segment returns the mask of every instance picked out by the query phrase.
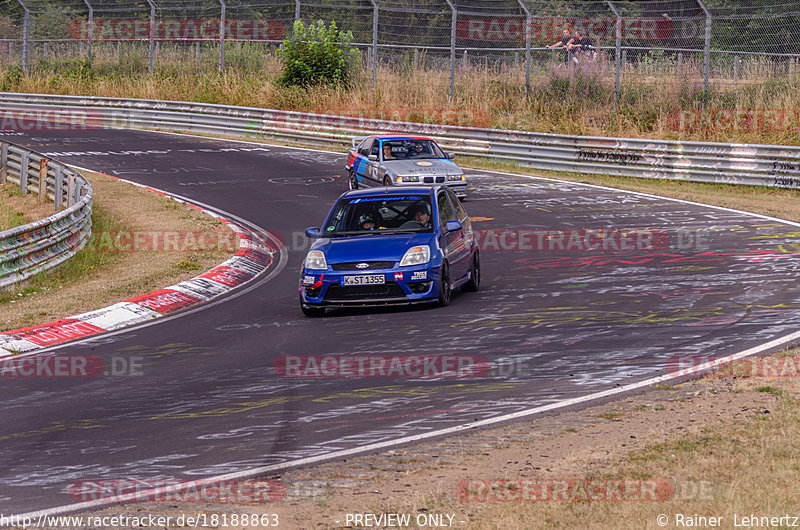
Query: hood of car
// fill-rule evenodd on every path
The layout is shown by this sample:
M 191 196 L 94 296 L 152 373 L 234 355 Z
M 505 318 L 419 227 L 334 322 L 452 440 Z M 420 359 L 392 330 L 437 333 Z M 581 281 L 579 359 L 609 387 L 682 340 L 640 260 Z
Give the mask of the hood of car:
M 446 176 L 455 174 L 459 175 L 464 172 L 453 162 L 449 160 L 437 159 L 423 159 L 419 160 L 409 159 L 400 159 L 398 160 L 387 160 L 383 162 L 386 168 L 390 170 L 397 175 L 442 175 Z
M 416 245 L 431 244 L 434 233 L 410 233 L 408 234 L 364 235 L 347 237 L 331 238 L 319 237 L 312 246 L 312 250 L 320 250 L 324 252 L 328 265 L 358 261 L 400 261 L 408 248 Z

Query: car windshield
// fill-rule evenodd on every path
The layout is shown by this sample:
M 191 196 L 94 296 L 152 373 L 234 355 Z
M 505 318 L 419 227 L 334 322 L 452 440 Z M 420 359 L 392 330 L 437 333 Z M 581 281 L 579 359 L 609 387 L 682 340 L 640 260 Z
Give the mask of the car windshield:
M 388 140 L 383 142 L 384 156 L 384 160 L 391 160 L 396 159 L 400 160 L 407 159 L 442 159 L 447 157 L 433 140 L 423 139 L 400 139 L 398 140 Z M 387 152 L 386 145 L 391 149 L 390 153 Z
M 430 197 L 422 195 L 398 195 L 396 196 L 364 197 L 353 197 L 341 199 L 330 214 L 320 235 L 322 237 L 361 236 L 396 233 L 432 232 L 431 211 Z

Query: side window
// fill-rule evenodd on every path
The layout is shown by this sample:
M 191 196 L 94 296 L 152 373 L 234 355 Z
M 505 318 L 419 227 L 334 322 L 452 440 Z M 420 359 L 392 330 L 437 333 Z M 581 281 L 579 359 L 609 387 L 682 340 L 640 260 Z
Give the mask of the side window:
M 457 221 L 456 216 L 452 206 L 445 192 L 440 192 L 437 199 L 439 214 L 440 226 L 444 227 L 447 222 L 452 221 Z
M 457 220 L 460 221 L 464 229 L 468 231 L 471 229 L 471 222 L 468 217 L 460 201 L 452 190 L 447 189 L 447 194 L 455 208 L 456 212 Z
M 371 155 L 376 155 L 376 157 L 379 153 L 379 143 L 376 141 L 375 141 L 372 146 L 371 151 L 368 153 Z
M 367 156 L 370 154 L 370 151 L 375 140 L 371 138 L 367 138 L 367 139 L 363 141 L 359 147 L 358 151 L 360 155 Z

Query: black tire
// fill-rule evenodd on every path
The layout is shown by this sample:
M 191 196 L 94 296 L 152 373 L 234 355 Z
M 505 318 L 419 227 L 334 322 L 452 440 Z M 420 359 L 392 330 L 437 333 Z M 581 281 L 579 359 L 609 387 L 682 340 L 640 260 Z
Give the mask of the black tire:
M 301 304 L 301 309 L 304 315 L 308 317 L 320 317 L 324 316 L 325 308 L 311 307 Z
M 388 186 L 392 186 L 392 182 L 390 177 L 387 175 L 388 176 L 384 176 L 383 182 L 383 186 L 390 187 Z
M 450 285 L 449 270 L 449 266 L 447 262 L 443 262 L 440 272 L 439 279 L 439 293 L 438 302 L 440 306 L 448 306 L 451 300 L 452 292 Z
M 359 186 L 358 183 L 355 173 L 352 169 L 349 171 L 348 182 L 348 189 L 351 190 L 357 190 Z
M 475 252 L 471 269 L 470 279 L 462 286 L 462 290 L 466 292 L 474 292 L 479 290 L 480 283 L 481 277 L 480 265 L 480 261 L 478 252 Z

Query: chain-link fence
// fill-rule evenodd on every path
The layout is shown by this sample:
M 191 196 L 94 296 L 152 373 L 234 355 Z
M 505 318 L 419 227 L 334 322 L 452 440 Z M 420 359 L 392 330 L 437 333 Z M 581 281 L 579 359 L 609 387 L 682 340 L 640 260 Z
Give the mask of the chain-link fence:
M 0 59 L 18 65 L 26 72 L 43 64 L 54 66 L 71 60 L 121 73 L 167 68 L 184 68 L 273 72 L 280 67 L 275 51 L 296 21 L 335 21 L 340 29 L 352 31 L 371 84 L 409 83 L 440 88 L 451 95 L 477 82 L 488 82 L 499 77 L 527 88 L 542 81 L 556 87 L 560 78 L 583 76 L 587 92 L 598 82 L 614 94 L 614 105 L 638 84 L 663 86 L 704 95 L 711 89 L 763 83 L 768 79 L 797 73 L 800 56 L 800 2 L 758 0 L 758 4 L 729 0 L 560 1 L 508 0 L 282 0 L 0 0 Z

